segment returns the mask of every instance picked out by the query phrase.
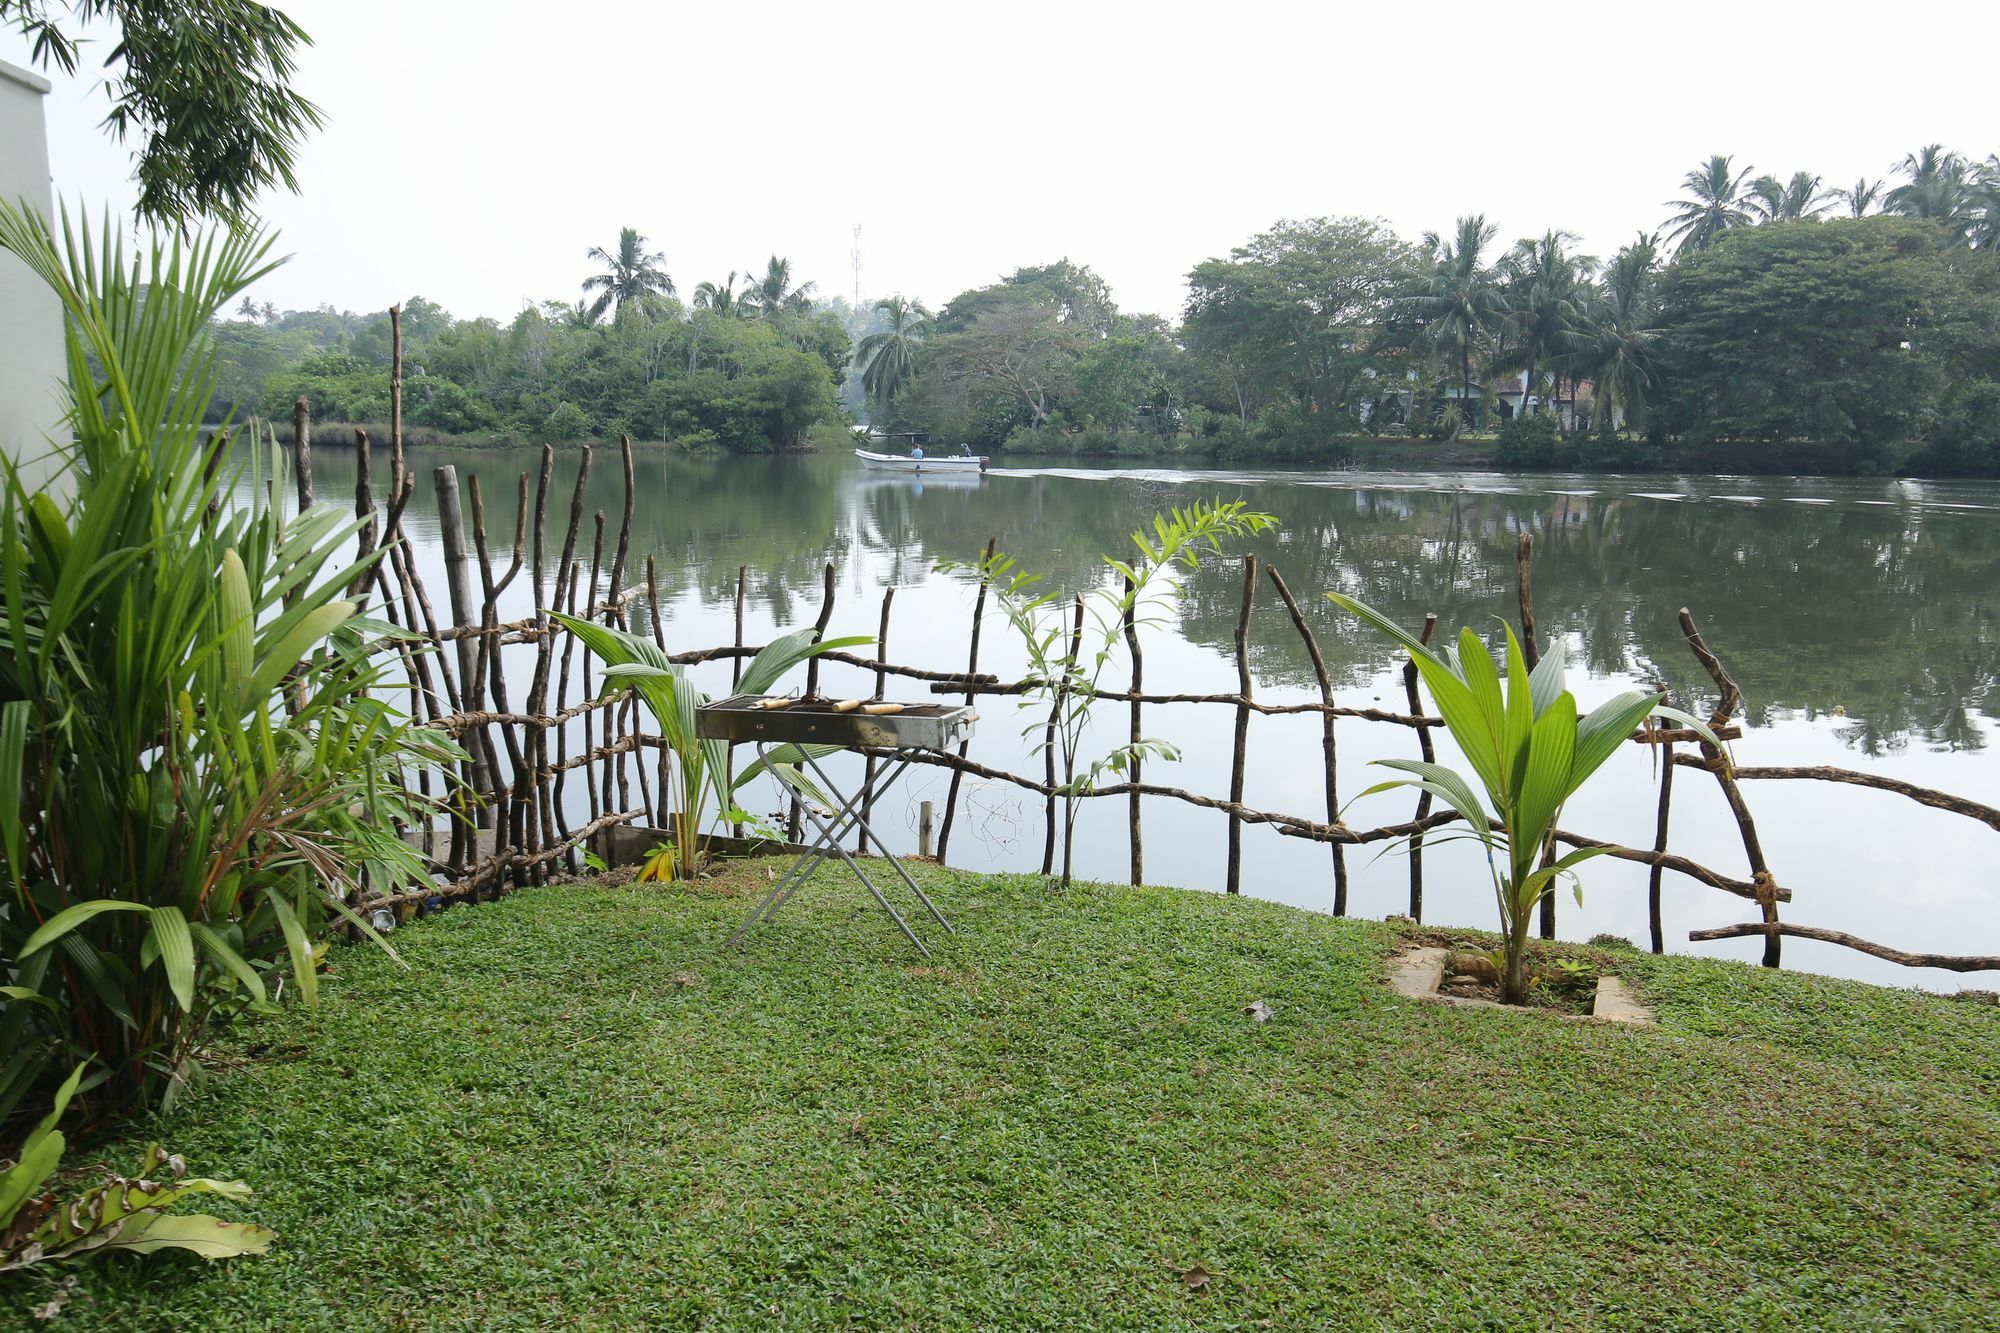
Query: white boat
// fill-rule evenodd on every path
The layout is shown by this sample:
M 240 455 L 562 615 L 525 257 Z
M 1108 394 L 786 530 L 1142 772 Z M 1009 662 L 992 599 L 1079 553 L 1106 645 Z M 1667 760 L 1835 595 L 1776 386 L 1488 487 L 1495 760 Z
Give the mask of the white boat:
M 865 467 L 888 471 L 924 474 L 975 474 L 985 471 L 989 457 L 980 455 L 945 456 L 916 458 L 908 456 L 877 453 L 857 448 L 853 452 Z

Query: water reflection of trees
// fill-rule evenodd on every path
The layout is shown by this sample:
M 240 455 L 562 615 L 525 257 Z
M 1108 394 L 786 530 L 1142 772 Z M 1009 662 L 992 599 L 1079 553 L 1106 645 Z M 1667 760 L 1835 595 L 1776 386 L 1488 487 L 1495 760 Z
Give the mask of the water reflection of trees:
M 1847 742 L 1872 755 L 1917 741 L 1940 748 L 1976 748 L 1983 742 L 1975 717 L 2000 717 L 1995 587 L 2000 585 L 2000 527 L 1989 515 L 1899 504 L 1879 506 L 1660 500 L 1633 496 L 1500 493 L 1322 485 L 1321 477 L 1193 484 L 1041 475 L 927 486 L 857 476 L 844 458 L 698 461 L 642 454 L 635 466 L 634 569 L 655 556 L 664 598 L 694 595 L 717 605 L 733 599 L 738 565 L 750 567 L 749 599 L 779 624 L 808 620 L 817 612 L 821 566 L 865 552 L 878 581 L 917 583 L 938 558 L 972 559 L 990 536 L 1063 589 L 1100 576 L 1099 554 L 1125 548 L 1128 532 L 1161 507 L 1219 493 L 1240 494 L 1282 519 L 1282 529 L 1246 548 L 1280 569 L 1306 606 L 1335 679 L 1353 686 L 1391 665 L 1394 655 L 1309 592 L 1339 587 L 1412 624 L 1434 611 L 1446 625 L 1483 624 L 1513 609 L 1513 553 L 1521 530 L 1536 534 L 1536 605 L 1543 633 L 1565 633 L 1590 670 L 1666 681 L 1680 699 L 1705 699 L 1710 686 L 1682 643 L 1675 613 L 1687 604 L 1744 688 L 1753 723 L 1785 710 L 1843 716 Z M 1250 641 L 1256 675 L 1267 684 L 1309 687 L 1312 667 L 1276 597 L 1262 585 Z M 1187 583 L 1183 633 L 1223 654 L 1232 651 L 1240 574 L 1211 563 Z M 586 497 L 615 526 L 624 499 L 616 451 L 598 453 Z M 419 466 L 454 460 L 497 483 L 533 456 L 489 451 L 443 460 L 425 455 Z M 575 473 L 574 456 L 559 456 L 550 519 L 559 524 Z M 336 453 L 320 463 L 322 493 L 351 488 L 351 465 Z M 429 510 L 427 485 L 412 509 Z

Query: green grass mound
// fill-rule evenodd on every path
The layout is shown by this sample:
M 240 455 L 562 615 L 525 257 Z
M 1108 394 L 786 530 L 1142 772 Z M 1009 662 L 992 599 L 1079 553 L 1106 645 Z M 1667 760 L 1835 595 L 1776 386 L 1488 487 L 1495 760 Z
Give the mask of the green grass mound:
M 1990 1321 L 2000 1281 L 2000 1009 L 1702 960 L 1620 957 L 1660 1019 L 1650 1031 L 1398 999 L 1380 981 L 1394 929 L 1198 893 L 1089 886 L 1054 895 L 1039 882 L 928 871 L 927 881 L 960 928 L 925 966 L 858 889 L 830 871 L 739 950 L 724 942 L 749 905 L 727 885 L 548 888 L 427 920 L 393 936 L 407 971 L 372 949 L 340 951 L 319 1012 L 271 1019 L 241 1033 L 246 1062 L 207 1081 L 162 1123 L 141 1126 L 207 1174 L 247 1178 L 260 1196 L 242 1212 L 280 1233 L 270 1257 L 213 1265 L 181 1255 L 88 1265 L 61 1324 L 98 1328 L 703 1328 L 1970 1327 Z M 46 1278 L 0 1284 L 0 1324 L 23 1323 Z M 733 871 L 738 889 L 762 887 L 760 866 Z M 1264 1024 L 1241 1013 L 1259 998 L 1275 1011 Z

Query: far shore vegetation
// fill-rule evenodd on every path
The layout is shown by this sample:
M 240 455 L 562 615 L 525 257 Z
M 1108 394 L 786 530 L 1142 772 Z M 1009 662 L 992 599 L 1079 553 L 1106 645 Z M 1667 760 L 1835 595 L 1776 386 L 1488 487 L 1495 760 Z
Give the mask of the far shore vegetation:
M 589 249 L 577 299 L 551 299 L 508 320 L 460 319 L 420 296 L 403 302 L 406 438 L 413 443 L 661 442 L 692 452 L 762 453 L 845 446 L 856 424 L 990 454 L 1413 466 L 2000 476 L 2000 156 L 1979 161 L 1932 144 L 1909 154 L 1886 179 L 1833 188 L 1805 171 L 1780 179 L 1718 155 L 1688 174 L 1662 225 L 1601 258 L 1560 229 L 1509 244 L 1478 214 L 1412 242 L 1368 217 L 1287 220 L 1192 268 L 1180 323 L 1124 311 L 1091 266 L 1064 258 L 955 295 L 935 310 L 900 294 L 858 310 L 840 296 L 823 297 L 780 256 L 684 285 L 658 242 L 628 226 L 612 245 Z M 289 422 L 296 397 L 307 396 L 317 422 L 387 430 L 392 331 L 386 312 L 280 311 L 247 300 L 219 325 L 219 410 Z

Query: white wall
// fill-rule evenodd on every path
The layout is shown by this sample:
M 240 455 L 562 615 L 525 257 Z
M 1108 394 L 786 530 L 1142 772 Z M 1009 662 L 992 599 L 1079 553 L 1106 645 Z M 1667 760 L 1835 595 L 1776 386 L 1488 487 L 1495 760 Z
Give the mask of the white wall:
M 64 372 L 60 307 L 55 297 L 14 255 L 0 251 L 0 450 L 22 467 L 23 480 L 33 489 L 42 485 L 53 472 L 47 440 L 60 415 L 59 389 Z M 33 73 L 0 61 L 0 197 L 17 207 L 24 200 L 48 218 L 52 213 L 52 186 L 42 106 L 50 85 Z

